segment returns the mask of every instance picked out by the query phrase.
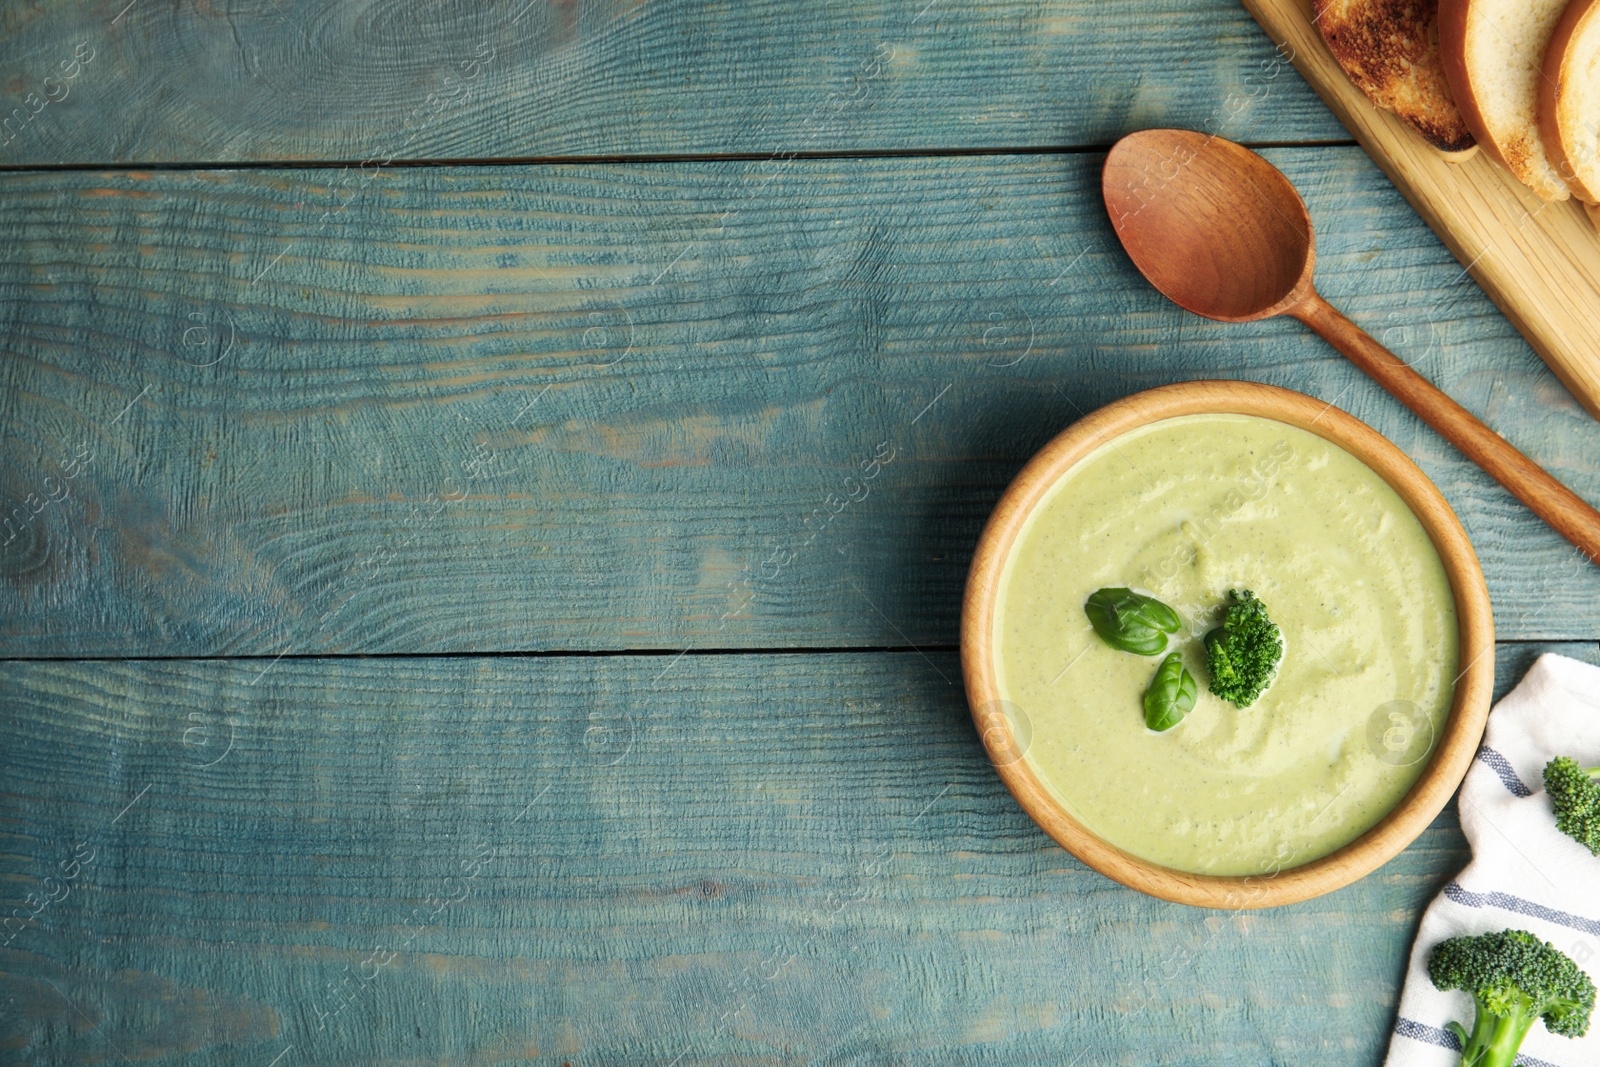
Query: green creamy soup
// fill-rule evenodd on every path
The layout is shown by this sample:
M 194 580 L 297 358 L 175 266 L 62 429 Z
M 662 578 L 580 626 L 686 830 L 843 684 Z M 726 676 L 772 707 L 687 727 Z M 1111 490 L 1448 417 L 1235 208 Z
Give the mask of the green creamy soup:
M 1030 767 L 1069 812 L 1098 835 L 1140 858 L 1188 872 L 1233 876 L 1273 872 L 1324 856 L 1360 836 L 1393 808 L 1423 771 L 1451 704 L 1458 655 L 1456 614 L 1446 571 L 1424 528 L 1392 488 L 1356 458 L 1314 434 L 1261 417 L 1197 415 L 1165 420 L 1120 437 L 1084 458 L 1052 491 L 1025 526 L 1005 566 L 997 603 L 995 643 L 998 687 Z M 1121 586 L 1155 596 L 1177 611 L 1186 625 L 1170 642 L 1200 685 L 1199 701 L 1183 722 L 1162 734 L 1146 729 L 1141 700 L 1161 658 L 1113 650 L 1092 631 L 1082 606 L 1096 589 Z M 1285 651 L 1276 679 L 1261 699 L 1243 710 L 1210 694 L 1201 637 L 1214 627 L 1229 589 L 1254 591 L 1283 632 Z

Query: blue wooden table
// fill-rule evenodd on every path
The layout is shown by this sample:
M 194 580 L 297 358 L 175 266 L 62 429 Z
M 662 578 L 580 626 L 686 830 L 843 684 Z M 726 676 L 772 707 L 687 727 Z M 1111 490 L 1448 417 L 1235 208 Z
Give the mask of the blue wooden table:
M 1149 290 L 1117 248 L 1097 195 L 1102 150 L 1122 132 L 1159 124 L 1209 129 L 1260 147 L 1303 189 L 1318 227 L 1322 291 L 1591 502 L 1600 500 L 1600 432 L 1231 0 L 956 0 L 719 4 L 696 0 L 518 0 L 424 5 L 323 0 L 94 0 L 5 11 L 0 186 L 0 926 L 0 1062 L 54 1064 L 1190 1064 L 1378 1063 L 1385 1045 L 1420 909 L 1466 858 L 1453 807 L 1397 859 L 1355 886 L 1298 906 L 1241 915 L 1168 905 L 1115 886 L 1066 855 L 1020 813 L 983 757 L 957 684 L 958 597 L 977 530 L 1030 452 L 1082 413 L 1136 389 L 1197 377 L 1240 377 L 1300 389 L 1350 410 L 1401 444 L 1441 486 L 1476 541 L 1497 611 L 1501 693 L 1542 649 L 1600 661 L 1600 574 L 1401 407 L 1292 322 L 1226 327 L 1187 317 Z

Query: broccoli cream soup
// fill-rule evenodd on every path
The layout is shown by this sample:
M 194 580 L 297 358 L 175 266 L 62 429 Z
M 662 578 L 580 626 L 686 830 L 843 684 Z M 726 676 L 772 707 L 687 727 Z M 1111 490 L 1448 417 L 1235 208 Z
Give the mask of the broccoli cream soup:
M 1259 417 L 1206 414 L 1164 420 L 1120 437 L 1084 458 L 1051 492 L 1017 538 L 1001 579 L 994 634 L 998 685 L 1032 770 L 1072 815 L 1098 835 L 1142 859 L 1190 872 L 1232 876 L 1272 872 L 1316 859 L 1354 840 L 1394 808 L 1423 770 L 1449 711 L 1457 668 L 1457 621 L 1446 571 L 1422 525 L 1388 484 L 1353 456 L 1312 433 Z M 1083 608 L 1091 593 L 1121 586 L 1159 599 L 1178 613 L 1183 624 L 1169 642 L 1199 685 L 1195 707 L 1175 726 L 1159 734 L 1147 728 L 1141 700 L 1163 658 L 1112 649 L 1093 631 Z M 1282 631 L 1284 653 L 1273 684 L 1254 704 L 1242 709 L 1211 694 L 1203 636 L 1216 625 L 1230 590 L 1252 590 Z

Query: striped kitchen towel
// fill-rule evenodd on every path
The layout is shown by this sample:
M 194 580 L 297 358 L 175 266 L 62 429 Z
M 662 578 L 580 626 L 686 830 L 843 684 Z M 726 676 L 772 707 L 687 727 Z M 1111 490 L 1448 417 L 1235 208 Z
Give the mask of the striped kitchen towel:
M 1467 993 L 1438 991 L 1425 973 L 1432 947 L 1451 936 L 1515 928 L 1527 930 L 1571 956 L 1593 978 L 1600 978 L 1600 858 L 1558 831 L 1542 782 L 1543 767 L 1553 757 L 1567 754 L 1586 766 L 1600 765 L 1600 668 L 1548 653 L 1538 659 L 1519 685 L 1491 711 L 1482 747 L 1466 775 L 1459 797 L 1460 823 L 1471 847 L 1472 861 L 1439 895 L 1424 914 L 1411 957 L 1386 1067 L 1455 1067 L 1459 1062 L 1459 1042 L 1444 1027 L 1452 1020 L 1471 1030 L 1474 1008 Z M 1537 1022 L 1524 1041 L 1518 1063 L 1532 1067 L 1600 1067 L 1600 1019 L 1595 1019 L 1583 1039 L 1554 1036 Z

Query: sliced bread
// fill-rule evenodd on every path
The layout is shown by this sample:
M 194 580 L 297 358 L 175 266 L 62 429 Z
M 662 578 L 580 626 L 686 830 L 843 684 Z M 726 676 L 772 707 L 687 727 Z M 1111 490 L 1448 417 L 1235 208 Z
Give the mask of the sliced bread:
M 1540 86 L 1546 49 L 1568 0 L 1439 0 L 1440 42 L 1446 75 L 1459 109 L 1478 142 L 1542 199 L 1552 201 L 1568 199 L 1571 191 L 1545 148 L 1539 127 Z
M 1315 23 L 1334 58 L 1356 86 L 1378 107 L 1393 112 L 1448 158 L 1459 161 L 1472 155 L 1475 140 L 1455 103 L 1443 69 L 1438 36 L 1438 0 L 1314 0 Z
M 1600 0 L 1572 0 L 1554 31 L 1546 53 L 1541 84 L 1540 124 L 1542 136 L 1555 164 L 1577 198 L 1589 204 L 1600 204 Z

